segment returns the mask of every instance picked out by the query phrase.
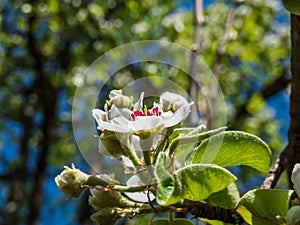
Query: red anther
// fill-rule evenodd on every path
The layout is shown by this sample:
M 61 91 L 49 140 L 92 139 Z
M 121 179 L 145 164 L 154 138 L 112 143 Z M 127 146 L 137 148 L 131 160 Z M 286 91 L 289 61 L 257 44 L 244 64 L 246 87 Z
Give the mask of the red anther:
M 131 115 L 132 118 L 134 119 L 139 116 L 160 116 L 161 114 L 161 112 L 159 112 L 159 108 L 157 107 L 153 108 L 150 112 L 150 110 L 148 110 L 144 113 L 143 111 L 139 110 L 134 111 Z

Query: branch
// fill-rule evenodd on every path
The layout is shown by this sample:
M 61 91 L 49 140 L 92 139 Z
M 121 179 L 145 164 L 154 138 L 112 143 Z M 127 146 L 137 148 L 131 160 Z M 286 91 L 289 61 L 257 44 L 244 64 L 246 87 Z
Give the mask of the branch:
M 197 106 L 198 102 L 198 94 L 199 90 L 198 85 L 196 80 L 197 66 L 197 53 L 199 52 L 199 48 L 201 40 L 202 32 L 202 27 L 205 21 L 203 13 L 203 0 L 195 0 L 195 17 L 196 23 L 194 37 L 194 42 L 191 49 L 194 54 L 191 55 L 191 62 L 189 76 L 190 80 L 190 84 L 188 90 L 189 90 L 189 94 Z M 199 117 L 197 111 L 197 109 L 193 108 L 192 109 L 190 115 L 192 125 L 198 125 L 199 121 Z
M 290 107 L 290 115 L 291 121 L 288 133 L 288 144 L 279 157 L 276 161 L 269 174 L 262 186 L 262 188 L 271 188 L 275 187 L 279 178 L 284 170 L 287 169 L 289 180 L 291 176 L 292 170 L 295 164 L 300 161 L 300 97 L 300 50 L 300 16 L 295 15 L 291 14 L 291 53 L 291 67 L 292 79 L 291 84 Z M 291 181 L 290 179 L 290 186 L 292 186 Z
M 259 92 L 256 92 L 251 95 L 245 102 L 245 103 L 240 106 L 237 110 L 237 112 L 235 116 L 235 120 L 241 119 L 250 114 L 248 113 L 247 109 L 247 106 L 250 100 L 254 94 L 260 94 L 261 97 L 265 100 L 281 91 L 286 88 L 290 84 L 291 80 L 291 78 L 287 68 L 283 68 L 283 70 L 281 76 L 279 77 L 271 83 L 262 88 Z
M 217 220 L 232 224 L 246 225 L 248 224 L 236 210 L 234 210 L 226 209 L 215 206 L 211 206 L 207 204 L 199 202 L 190 201 L 186 201 L 184 202 L 188 204 L 188 211 L 193 215 L 197 217 L 204 218 L 212 220 Z
M 42 109 L 43 117 L 43 121 L 41 126 L 41 130 L 43 134 L 43 137 L 39 143 L 40 152 L 37 158 L 37 164 L 32 184 L 32 189 L 29 198 L 31 201 L 29 202 L 27 224 L 33 225 L 38 223 L 39 216 L 43 199 L 43 186 L 46 175 L 47 159 L 50 146 L 51 138 L 51 128 L 55 119 L 56 106 L 57 100 L 57 94 L 55 89 L 51 83 L 47 79 L 43 66 L 45 60 L 44 56 L 40 50 L 38 49 L 37 40 L 35 36 L 34 23 L 37 18 L 35 14 L 34 14 L 29 17 L 28 22 L 29 29 L 28 30 L 28 35 L 27 48 L 29 53 L 34 61 L 34 69 L 36 78 L 34 82 L 38 90 L 39 98 Z
M 233 6 L 230 10 L 227 17 L 225 31 L 223 38 L 218 47 L 216 55 L 216 62 L 214 66 L 213 73 L 216 79 L 212 79 L 212 81 L 209 98 L 210 96 L 210 103 L 212 110 L 215 106 L 216 98 L 217 97 L 218 83 L 221 71 L 221 65 L 222 67 L 221 61 L 225 53 L 226 48 L 228 44 L 232 39 L 231 31 L 234 20 L 236 13 L 237 8 L 242 4 L 242 2 L 238 0 L 236 0 Z M 207 128 L 210 129 L 212 128 L 212 117 L 211 113 L 207 113 Z

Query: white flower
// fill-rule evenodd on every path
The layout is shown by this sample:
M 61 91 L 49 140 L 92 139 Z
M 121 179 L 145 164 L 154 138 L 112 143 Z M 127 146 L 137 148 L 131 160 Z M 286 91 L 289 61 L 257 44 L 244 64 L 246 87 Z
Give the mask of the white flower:
M 153 109 L 147 110 L 146 108 L 142 109 L 144 93 L 142 93 L 137 103 L 133 106 L 130 98 L 122 94 L 122 90 L 113 90 L 110 94 L 110 101 L 107 103 L 111 106 L 105 105 L 105 111 L 98 109 L 93 109 L 92 114 L 98 125 L 97 129 L 102 131 L 106 130 L 119 133 L 136 133 L 151 132 L 157 128 L 161 127 L 168 128 L 177 125 L 185 119 L 189 113 L 193 102 L 188 103 L 186 99 L 178 94 L 167 92 L 162 93 L 159 104 L 155 103 Z
M 294 185 L 294 189 L 298 196 L 299 198 L 300 196 L 300 163 L 296 163 L 298 164 L 295 164 L 292 172 L 291 181 L 292 181 Z
M 149 151 L 157 147 L 160 142 L 164 139 L 166 129 L 173 127 L 183 121 L 188 115 L 194 102 L 188 103 L 186 99 L 176 93 L 165 92 L 161 94 L 159 103 L 153 102 L 153 107 L 149 109 L 143 105 L 144 93 L 141 93 L 138 100 L 134 105 L 132 102 L 132 98 L 123 95 L 121 90 L 114 90 L 109 95 L 110 99 L 105 105 L 104 110 L 98 109 L 93 109 L 92 114 L 98 124 L 97 129 L 101 131 L 100 140 L 102 143 L 101 147 L 106 147 L 105 151 L 100 149 L 101 152 L 108 152 L 112 157 L 119 158 L 123 155 L 127 156 L 128 149 L 133 151 L 133 156 L 135 159 L 135 165 L 141 163 L 137 163 L 137 159 L 142 151 Z M 125 151 L 121 150 L 126 147 Z

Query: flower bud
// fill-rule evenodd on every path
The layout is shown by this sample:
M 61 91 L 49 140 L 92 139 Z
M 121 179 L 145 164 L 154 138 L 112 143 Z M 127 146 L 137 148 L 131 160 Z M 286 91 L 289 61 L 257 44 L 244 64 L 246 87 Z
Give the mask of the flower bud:
M 112 90 L 109 95 L 110 99 L 109 103 L 114 105 L 119 108 L 127 108 L 131 109 L 133 106 L 133 100 L 127 96 L 126 96 L 122 94 L 122 90 Z
M 87 181 L 87 180 L 89 176 L 78 169 L 77 170 L 73 164 L 71 169 L 70 168 L 66 166 L 64 167 L 65 169 L 61 174 L 56 176 L 55 179 L 56 184 L 63 193 L 71 197 L 79 197 L 84 190 L 87 188 L 82 185 Z
M 300 164 L 298 163 L 296 164 L 295 164 L 292 172 L 291 181 L 292 181 L 294 185 L 294 189 L 298 196 L 299 198 L 300 196 Z
M 291 207 L 287 214 L 286 219 L 286 224 L 289 225 L 300 225 L 300 206 L 295 206 Z

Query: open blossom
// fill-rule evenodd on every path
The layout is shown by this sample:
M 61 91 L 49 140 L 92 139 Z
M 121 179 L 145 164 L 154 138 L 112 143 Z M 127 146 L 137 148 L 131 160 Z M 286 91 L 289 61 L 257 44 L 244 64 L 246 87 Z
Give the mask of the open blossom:
M 127 96 L 123 95 L 121 90 L 112 90 L 110 96 L 110 100 L 106 103 L 104 111 L 99 109 L 93 109 L 92 114 L 98 125 L 97 129 L 103 131 L 107 130 L 108 131 L 120 133 L 134 133 L 151 131 L 159 127 L 169 128 L 178 124 L 184 120 L 188 115 L 193 104 L 193 102 L 189 103 L 181 96 L 177 94 L 168 92 L 162 93 L 159 103 L 154 103 L 152 109 L 147 109 L 143 104 L 143 99 L 144 93 L 141 93 L 140 100 L 132 107 L 132 100 Z
M 174 93 L 166 92 L 161 94 L 159 103 L 154 102 L 152 108 L 147 108 L 143 103 L 144 93 L 141 93 L 138 100 L 134 105 L 132 98 L 122 94 L 122 90 L 112 90 L 109 96 L 110 100 L 107 100 L 103 110 L 99 109 L 93 109 L 92 114 L 97 123 L 97 129 L 101 131 L 99 147 L 102 153 L 107 154 L 115 158 L 119 158 L 123 156 L 128 156 L 128 149 L 130 149 L 132 154 L 131 158 L 135 159 L 135 165 L 140 164 L 138 158 L 141 158 L 141 151 L 148 151 L 154 148 L 163 140 L 164 136 L 163 134 L 167 129 L 179 124 L 187 117 L 194 102 L 190 103 L 180 95 Z

